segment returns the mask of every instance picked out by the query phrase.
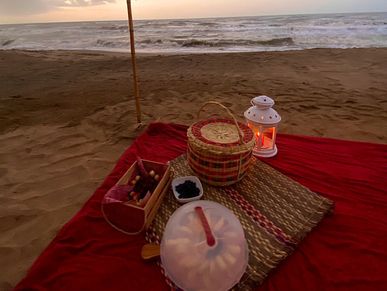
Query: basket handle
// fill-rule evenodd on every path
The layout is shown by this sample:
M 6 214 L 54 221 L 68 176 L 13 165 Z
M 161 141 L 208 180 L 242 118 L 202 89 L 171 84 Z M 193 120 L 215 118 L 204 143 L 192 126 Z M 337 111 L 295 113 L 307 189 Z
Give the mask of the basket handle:
M 217 105 L 223 108 L 233 120 L 238 132 L 240 145 L 241 144 L 244 144 L 242 132 L 235 117 L 231 111 L 225 106 L 219 102 L 213 101 L 209 101 L 205 103 L 204 103 L 198 112 L 197 117 L 198 119 L 200 116 L 200 114 L 204 108 L 205 107 L 208 105 L 212 104 Z

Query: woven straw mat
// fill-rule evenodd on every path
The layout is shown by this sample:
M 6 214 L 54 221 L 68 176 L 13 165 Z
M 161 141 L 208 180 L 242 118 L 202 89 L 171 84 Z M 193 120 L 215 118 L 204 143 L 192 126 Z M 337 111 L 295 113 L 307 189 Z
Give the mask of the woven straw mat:
M 308 189 L 253 157 L 253 164 L 246 176 L 238 183 L 228 187 L 215 187 L 203 184 L 204 192 L 203 199 L 217 202 L 229 208 L 239 219 L 244 230 L 249 249 L 249 262 L 245 273 L 240 281 L 233 289 L 238 290 L 248 290 L 253 289 L 260 285 L 271 270 L 275 268 L 278 264 L 294 251 L 297 245 L 319 222 L 333 208 L 333 202 L 312 192 Z M 146 240 L 150 243 L 160 243 L 167 221 L 172 214 L 180 205 L 176 200 L 171 189 L 166 195 L 154 220 L 146 232 Z M 186 161 L 186 155 L 182 155 L 170 162 L 174 177 L 193 175 Z M 167 283 L 173 286 L 172 282 L 166 277 Z

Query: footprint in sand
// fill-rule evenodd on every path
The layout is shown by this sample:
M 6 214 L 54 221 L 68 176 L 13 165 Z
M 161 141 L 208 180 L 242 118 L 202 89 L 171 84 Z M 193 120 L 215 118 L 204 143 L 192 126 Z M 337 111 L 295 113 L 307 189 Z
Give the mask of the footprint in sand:
M 190 113 L 186 113 L 185 116 L 185 118 L 191 120 L 195 119 L 194 115 Z
M 9 171 L 5 168 L 0 168 L 0 177 L 1 177 L 5 176 L 8 172 Z
M 170 114 L 166 114 L 161 117 L 163 119 L 170 120 L 174 120 L 178 119 L 179 115 L 180 114 L 168 113 Z
M 222 104 L 227 107 L 230 108 L 233 106 L 233 103 L 221 101 Z

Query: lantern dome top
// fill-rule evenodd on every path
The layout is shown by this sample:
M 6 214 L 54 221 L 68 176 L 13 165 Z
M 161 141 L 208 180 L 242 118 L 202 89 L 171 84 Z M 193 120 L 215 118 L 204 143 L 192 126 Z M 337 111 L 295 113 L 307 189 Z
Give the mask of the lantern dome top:
M 265 95 L 261 96 L 258 96 L 254 98 L 251 100 L 251 104 L 256 106 L 259 108 L 264 109 L 272 107 L 275 103 L 274 100 L 267 96 L 263 96 Z
M 275 103 L 273 99 L 267 96 L 257 96 L 250 101 L 252 105 L 249 109 L 245 111 L 244 115 L 246 119 L 253 122 L 258 124 L 269 125 L 273 125 L 277 124 L 281 121 L 281 117 L 272 107 Z

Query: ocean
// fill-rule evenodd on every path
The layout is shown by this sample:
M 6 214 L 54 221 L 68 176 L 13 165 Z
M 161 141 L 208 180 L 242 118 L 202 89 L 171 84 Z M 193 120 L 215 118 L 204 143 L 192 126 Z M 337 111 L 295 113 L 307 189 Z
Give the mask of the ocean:
M 359 13 L 356 14 L 298 15 L 219 18 L 193 19 L 156 20 L 141 20 L 135 21 L 135 28 L 136 48 L 138 52 L 163 53 L 230 52 L 298 50 L 316 48 L 354 48 L 387 47 L 387 13 Z M 77 22 L 34 24 L 0 25 L 0 49 L 4 50 L 13 49 L 39 50 L 86 50 L 125 51 L 129 50 L 127 21 L 97 21 L 95 22 Z

